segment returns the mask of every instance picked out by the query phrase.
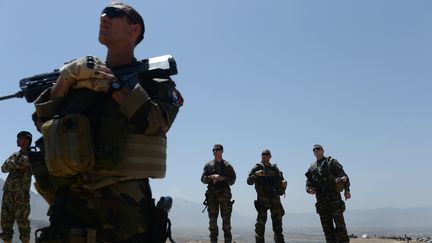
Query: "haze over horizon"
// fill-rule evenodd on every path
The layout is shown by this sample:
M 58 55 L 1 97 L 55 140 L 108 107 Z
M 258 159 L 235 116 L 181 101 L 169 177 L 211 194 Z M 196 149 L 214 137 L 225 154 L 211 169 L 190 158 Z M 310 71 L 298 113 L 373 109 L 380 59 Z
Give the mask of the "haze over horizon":
M 325 147 L 326 154 L 339 160 L 350 177 L 352 197 L 347 203 L 348 210 L 358 210 L 390 207 L 401 208 L 430 207 L 432 200 L 432 194 L 425 192 L 424 185 L 430 185 L 432 165 L 429 153 L 432 143 L 432 115 L 430 111 L 432 83 L 432 27 L 432 1 L 374 0 L 354 1 L 329 0 L 325 1 L 275 0 L 270 3 L 258 0 L 182 1 L 172 0 L 143 2 L 136 0 L 124 1 L 135 7 L 143 15 L 146 26 L 145 39 L 134 52 L 138 59 L 170 54 L 176 59 L 180 74 L 173 77 L 186 101 L 168 135 L 168 157 L 166 178 L 151 181 L 155 198 L 166 195 L 199 203 L 204 199 L 205 185 L 199 181 L 205 163 L 212 159 L 212 144 L 222 143 L 225 149 L 223 157 L 233 165 L 238 178 L 231 190 L 240 214 L 255 212 L 252 203 L 256 196 L 254 188 L 245 184 L 248 171 L 260 160 L 260 152 L 266 148 L 272 150 L 272 161 L 278 164 L 288 182 L 287 196 L 282 201 L 287 213 L 314 213 L 314 197 L 304 193 L 305 173 L 313 159 L 312 144 L 319 143 Z M 69 2 L 16 0 L 0 2 L 0 8 L 5 10 L 0 16 L 0 27 L 4 31 L 0 40 L 1 96 L 19 92 L 19 79 L 60 68 L 64 62 L 90 54 L 104 59 L 106 49 L 99 44 L 97 38 L 100 12 L 110 1 L 88 1 L 80 0 Z M 21 99 L 0 101 L 0 109 L 3 113 L 0 119 L 0 163 L 18 149 L 15 142 L 17 131 L 28 130 L 33 133 L 35 140 L 39 135 L 30 118 L 35 107 Z M 0 173 L 0 177 L 5 179 L 7 174 Z

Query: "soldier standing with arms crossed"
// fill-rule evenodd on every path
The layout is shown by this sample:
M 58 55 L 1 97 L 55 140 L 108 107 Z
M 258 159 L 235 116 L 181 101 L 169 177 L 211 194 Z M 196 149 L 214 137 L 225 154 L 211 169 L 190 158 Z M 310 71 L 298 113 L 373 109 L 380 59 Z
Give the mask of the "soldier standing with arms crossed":
M 350 241 L 348 236 L 343 214 L 345 210 L 345 204 L 342 200 L 340 193 L 343 189 L 345 200 L 351 199 L 350 188 L 350 182 L 348 177 L 344 171 L 342 165 L 335 159 L 331 157 L 325 157 L 323 147 L 317 143 L 313 148 L 313 152 L 316 158 L 316 161 L 312 163 L 306 174 L 307 179 L 306 184 L 306 189 L 307 193 L 316 195 L 316 210 L 320 217 L 321 223 L 326 240 L 327 243 L 347 243 Z
M 208 208 L 209 226 L 210 235 L 209 235 L 211 243 L 216 243 L 218 238 L 218 231 L 217 220 L 219 212 L 219 207 L 221 213 L 224 235 L 225 243 L 232 243 L 231 224 L 231 217 L 233 201 L 231 201 L 232 196 L 230 187 L 235 183 L 236 175 L 234 170 L 230 163 L 222 158 L 223 148 L 222 144 L 215 144 L 213 148 L 214 159 L 208 162 L 205 166 L 200 180 L 205 184 L 208 184 L 206 194 L 206 200 Z
M 28 219 L 30 212 L 30 195 L 29 193 L 32 173 L 31 166 L 28 155 L 32 141 L 32 136 L 30 132 L 22 131 L 17 134 L 17 146 L 21 148 L 19 151 L 11 155 L 4 163 L 1 168 L 3 173 L 9 173 L 3 188 L 4 193 L 3 194 L 1 214 L 1 226 L 2 230 L 1 237 L 5 243 L 11 243 L 13 236 L 13 225 L 16 219 L 20 235 L 20 240 L 24 243 L 28 243 L 30 239 L 30 231 L 31 233 L 30 223 Z
M 274 234 L 274 239 L 276 243 L 285 243 L 284 238 L 282 224 L 282 218 L 284 214 L 284 209 L 281 203 L 280 196 L 286 193 L 285 192 L 287 187 L 287 181 L 284 179 L 283 174 L 278 168 L 276 164 L 270 164 L 271 152 L 267 148 L 266 150 L 262 151 L 261 158 L 261 163 L 256 164 L 254 168 L 251 170 L 247 179 L 247 183 L 251 185 L 255 184 L 255 188 L 257 193 L 257 200 L 254 201 L 255 207 L 258 213 L 255 228 L 255 233 L 256 243 L 264 243 L 265 224 L 267 219 L 267 211 L 270 210 Z

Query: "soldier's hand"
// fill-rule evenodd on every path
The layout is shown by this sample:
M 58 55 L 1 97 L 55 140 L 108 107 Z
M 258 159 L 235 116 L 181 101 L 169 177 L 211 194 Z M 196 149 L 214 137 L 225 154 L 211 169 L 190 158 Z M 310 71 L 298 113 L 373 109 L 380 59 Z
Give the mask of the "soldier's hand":
M 264 170 L 259 170 L 255 172 L 255 175 L 258 176 L 265 176 L 265 174 Z
M 89 56 L 72 61 L 66 64 L 60 69 L 60 75 L 57 81 L 53 87 L 51 93 L 52 98 L 60 97 L 64 96 L 69 92 L 70 88 L 76 85 L 78 81 L 91 80 L 101 80 L 102 83 L 96 82 L 97 83 L 91 82 L 91 85 L 85 83 L 84 87 L 90 86 L 94 87 L 98 91 L 106 88 L 107 85 L 106 82 L 102 82 L 102 80 L 111 80 L 115 78 L 110 69 L 106 67 L 102 61 L 95 57 Z
M 347 177 L 345 176 L 343 176 L 335 179 L 335 183 L 344 182 L 348 181 L 347 180 Z
M 75 85 L 75 82 L 80 80 L 97 79 L 111 79 L 114 77 L 111 70 L 99 59 L 95 57 L 91 56 L 88 56 L 78 59 L 64 65 L 60 70 L 60 76 L 68 82 Z
M 73 87 L 74 89 L 85 88 L 98 92 L 108 92 L 109 89 L 111 85 L 112 80 L 100 79 L 89 79 L 87 80 L 79 80 Z
M 351 198 L 351 194 L 350 191 L 345 191 L 344 193 L 345 201 Z
M 281 183 L 281 185 L 284 189 L 287 188 L 287 184 L 288 184 L 286 180 L 282 180 Z
M 316 190 L 314 188 L 310 187 L 308 187 L 307 190 L 308 193 L 311 194 L 316 194 Z
M 214 174 L 216 175 L 211 175 L 213 176 L 212 179 L 214 184 L 218 182 L 223 180 L 224 178 L 224 177 L 218 174 Z

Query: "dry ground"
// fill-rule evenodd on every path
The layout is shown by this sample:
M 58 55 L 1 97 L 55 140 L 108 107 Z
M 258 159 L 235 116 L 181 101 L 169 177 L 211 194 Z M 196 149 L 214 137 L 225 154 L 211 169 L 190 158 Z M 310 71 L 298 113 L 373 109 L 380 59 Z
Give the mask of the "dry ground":
M 387 239 L 351 239 L 350 243 L 402 243 L 405 241 L 399 241 Z M 176 242 L 179 243 L 209 243 L 209 241 L 187 241 L 185 242 Z M 221 243 L 224 241 L 220 241 Z M 412 242 L 414 241 L 409 241 Z M 252 241 L 251 243 L 253 243 Z

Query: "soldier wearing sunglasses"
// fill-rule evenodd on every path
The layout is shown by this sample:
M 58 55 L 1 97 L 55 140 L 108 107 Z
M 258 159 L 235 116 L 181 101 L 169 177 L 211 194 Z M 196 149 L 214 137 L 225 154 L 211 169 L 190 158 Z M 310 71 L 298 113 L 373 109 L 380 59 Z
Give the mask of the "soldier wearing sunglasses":
M 148 178 L 161 178 L 165 177 L 166 161 L 166 135 L 175 119 L 183 100 L 170 77 L 150 78 L 130 73 L 117 77 L 111 71 L 121 68 L 133 67 L 138 64 L 134 52 L 135 47 L 143 40 L 145 30 L 144 21 L 138 12 L 130 6 L 122 3 L 113 3 L 101 11 L 99 28 L 99 42 L 108 48 L 105 61 L 89 56 L 78 59 L 63 66 L 60 70 L 60 75 L 52 89 L 47 90 L 35 101 L 39 123 L 44 125 L 38 128 L 43 132 L 48 162 L 52 164 L 48 168 L 54 191 L 38 190 L 50 204 L 50 226 L 38 232 L 37 242 L 76 242 L 80 243 L 109 242 L 165 242 L 166 238 L 155 240 L 155 235 L 150 232 L 160 233 L 155 228 L 158 222 L 164 225 L 165 220 L 154 216 L 155 207 Z M 67 162 L 80 157 L 76 156 L 66 157 L 71 153 L 61 153 L 65 158 L 56 157 L 56 146 L 63 148 L 58 144 L 49 142 L 55 131 L 55 124 L 64 124 L 55 137 L 60 139 L 66 136 L 80 154 L 88 155 L 76 165 L 87 165 L 79 167 Z M 78 136 L 67 132 L 76 128 L 80 132 Z M 88 128 L 79 125 L 88 121 Z M 83 144 L 91 144 L 88 149 L 83 148 Z
M 282 223 L 282 219 L 285 212 L 281 202 L 280 196 L 285 194 L 287 186 L 287 181 L 284 179 L 283 174 L 276 165 L 270 162 L 271 156 L 270 150 L 266 149 L 261 152 L 261 162 L 256 164 L 249 173 L 247 180 L 247 185 L 255 185 L 255 189 L 257 193 L 257 200 L 253 201 L 257 212 L 257 217 L 255 227 L 255 235 L 256 243 L 264 243 L 265 241 L 264 235 L 265 231 L 265 226 L 267 219 L 267 212 L 270 211 L 271 215 L 275 243 L 285 243 L 284 239 Z
M 217 220 L 220 209 L 222 220 L 222 227 L 224 234 L 225 243 L 232 243 L 231 224 L 231 216 L 234 200 L 231 200 L 232 196 L 230 187 L 235 183 L 236 178 L 236 174 L 230 163 L 222 158 L 223 147 L 220 143 L 213 146 L 212 152 L 213 150 L 214 159 L 208 162 L 205 166 L 200 180 L 205 184 L 207 184 L 206 199 L 205 201 L 207 208 L 209 220 L 210 242 L 213 243 L 218 243 L 218 231 Z
M 345 204 L 341 197 L 340 192 L 344 191 L 345 200 L 351 199 L 350 188 L 350 182 L 348 177 L 344 171 L 342 165 L 335 159 L 331 157 L 325 157 L 323 148 L 320 144 L 313 145 L 313 152 L 316 158 L 316 161 L 312 163 L 306 174 L 307 179 L 306 184 L 306 192 L 316 196 L 316 210 L 320 217 L 321 223 L 326 240 L 327 243 L 347 243 L 350 241 L 348 236 L 343 214 L 345 210 Z

